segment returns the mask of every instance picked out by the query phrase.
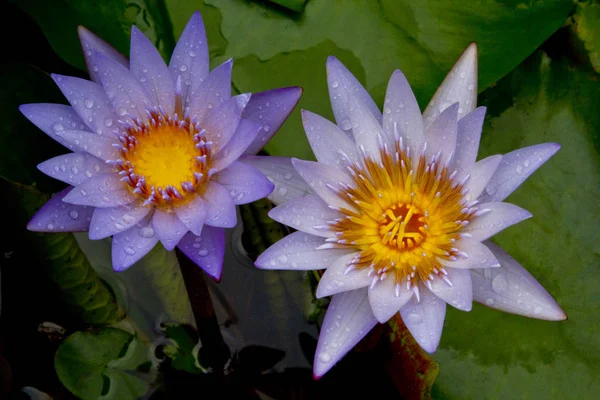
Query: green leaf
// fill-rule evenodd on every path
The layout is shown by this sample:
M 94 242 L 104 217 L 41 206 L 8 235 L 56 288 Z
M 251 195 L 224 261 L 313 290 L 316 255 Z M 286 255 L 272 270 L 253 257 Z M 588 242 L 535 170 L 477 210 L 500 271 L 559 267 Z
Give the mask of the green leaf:
M 197 366 L 197 359 L 193 352 L 199 341 L 198 335 L 194 329 L 190 325 L 168 323 L 170 324 L 166 324 L 165 331 L 167 337 L 173 340 L 175 344 L 170 350 L 167 346 L 165 353 L 172 359 L 171 363 L 172 367 L 178 370 L 199 374 L 204 371 Z
M 495 236 L 495 241 L 531 272 L 558 302 L 570 318 L 562 322 L 546 322 L 503 313 L 477 305 L 469 314 L 449 308 L 440 349 L 435 356 L 441 367 L 434 394 L 435 398 L 477 399 L 508 398 L 530 399 L 551 398 L 589 398 L 600 392 L 600 337 L 597 333 L 600 328 L 599 280 L 600 266 L 600 115 L 596 110 L 600 100 L 600 84 L 597 76 L 574 68 L 563 60 L 552 60 L 539 51 L 494 88 L 487 91 L 482 96 L 491 116 L 484 125 L 480 158 L 497 153 L 505 153 L 521 147 L 542 142 L 559 142 L 562 146 L 561 150 L 513 194 L 506 200 L 532 211 L 534 217 Z M 512 102 L 505 97 L 512 94 Z
M 34 18 L 41 27 L 53 48 L 64 60 L 84 70 L 85 64 L 77 33 L 77 26 L 82 25 L 98 35 L 123 54 L 128 54 L 131 25 L 135 24 L 155 45 L 164 57 L 169 57 L 174 47 L 171 25 L 163 1 L 159 0 L 131 0 L 126 2 L 118 0 L 91 1 L 81 0 L 65 0 L 57 2 L 50 2 L 43 0 L 12 0 Z
M 595 71 L 600 73 L 600 4 L 596 2 L 586 3 L 578 2 L 576 11 L 574 15 L 574 30 L 578 38 L 583 42 L 583 46 Z
M 134 400 L 145 394 L 149 388 L 148 383 L 128 372 L 134 370 L 147 361 L 148 349 L 137 339 L 126 331 L 112 328 L 106 328 L 95 333 L 89 332 L 77 332 L 68 337 L 60 346 L 55 355 L 55 369 L 60 380 L 73 394 L 85 400 L 107 399 Z

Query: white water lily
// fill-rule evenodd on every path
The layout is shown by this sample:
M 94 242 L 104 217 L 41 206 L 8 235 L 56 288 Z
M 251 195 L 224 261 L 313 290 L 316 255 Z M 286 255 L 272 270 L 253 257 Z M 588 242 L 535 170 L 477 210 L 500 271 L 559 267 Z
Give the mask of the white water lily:
M 531 216 L 529 211 L 502 201 L 561 147 L 554 143 L 541 144 L 476 161 L 485 108 L 476 108 L 477 84 L 477 47 L 470 44 L 437 91 L 422 115 L 405 76 L 398 70 L 393 73 L 387 89 L 383 113 L 356 79 L 337 59 L 330 57 L 327 62 L 329 92 L 337 125 L 313 113 L 303 111 L 303 120 L 306 133 L 318 162 L 279 158 L 253 157 L 245 160 L 263 172 L 276 185 L 270 199 L 280 205 L 270 212 L 272 218 L 297 230 L 265 251 L 255 263 L 261 269 L 326 269 L 317 288 L 317 297 L 333 296 L 321 329 L 314 365 L 314 376 L 322 376 L 379 322 L 385 323 L 398 311 L 415 339 L 427 352 L 435 352 L 440 341 L 447 303 L 460 310 L 470 311 L 474 300 L 500 310 L 546 320 L 562 320 L 567 317 L 556 302 L 528 272 L 502 250 L 487 240 L 498 232 Z

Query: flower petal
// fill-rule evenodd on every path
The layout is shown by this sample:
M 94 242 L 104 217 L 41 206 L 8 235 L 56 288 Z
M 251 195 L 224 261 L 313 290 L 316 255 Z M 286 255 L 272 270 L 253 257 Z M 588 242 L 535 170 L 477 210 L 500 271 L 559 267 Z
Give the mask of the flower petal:
M 302 93 L 302 88 L 298 87 L 286 87 L 253 94 L 248 104 L 244 110 L 242 117 L 262 124 L 262 128 L 253 142 L 246 150 L 244 154 L 252 155 L 258 153 L 279 129 L 296 106 Z
M 341 293 L 334 296 L 327 310 L 320 333 L 314 360 L 313 373 L 318 378 L 322 376 L 328 371 L 346 354 L 376 325 L 377 321 L 373 315 L 367 296 L 367 291 L 363 289 Z
M 302 109 L 302 119 L 305 132 L 315 156 L 320 163 L 342 166 L 346 165 L 348 161 L 355 162 L 359 161 L 358 151 L 355 144 L 338 126 L 326 119 L 318 115 Z
M 349 205 L 337 194 L 337 190 L 343 189 L 341 184 L 352 185 L 354 181 L 344 171 L 337 167 L 332 165 L 327 165 L 315 162 L 296 159 L 292 159 L 292 163 L 300 175 L 308 184 L 327 204 L 339 207 L 349 208 Z
M 319 283 L 315 294 L 317 298 L 321 298 L 342 292 L 363 288 L 371 284 L 373 278 L 368 275 L 369 271 L 367 268 L 348 271 L 349 263 L 360 253 L 355 251 L 342 256 L 335 260 L 325 271 Z
M 414 338 L 423 349 L 430 353 L 434 353 L 438 347 L 442 332 L 445 317 L 446 307 L 446 302 L 436 296 L 423 286 L 421 286 L 420 295 L 420 302 L 416 297 L 412 297 L 406 305 L 400 309 L 401 317 Z
M 139 81 L 149 97 L 152 99 L 154 105 L 163 107 L 168 115 L 173 115 L 175 108 L 175 86 L 171 75 L 163 59 L 154 46 L 149 40 L 136 26 L 132 26 L 131 35 L 130 58 L 130 70 L 132 75 Z
M 482 201 L 491 202 L 502 201 L 521 185 L 528 177 L 560 149 L 560 145 L 556 143 L 545 143 L 527 147 L 508 153 L 503 156 L 502 162 L 489 182 L 482 197 Z
M 91 80 L 97 83 L 101 83 L 98 71 L 96 69 L 93 54 L 96 52 L 101 52 L 106 56 L 128 68 L 129 64 L 128 60 L 120 53 L 106 42 L 94 34 L 83 26 L 78 26 L 78 33 L 85 59 L 87 67 Z
M 147 108 L 153 104 L 146 92 L 139 82 L 126 67 L 100 53 L 94 53 L 94 61 L 97 66 L 99 75 L 108 97 L 117 113 L 120 118 L 130 115 L 143 121 L 147 120 L 146 112 Z
M 94 209 L 93 207 L 74 205 L 63 202 L 63 198 L 74 188 L 69 187 L 57 193 L 41 207 L 29 222 L 27 226 L 27 230 L 38 232 L 82 232 L 88 230 Z
M 450 281 L 452 285 L 449 284 L 437 276 L 431 282 L 431 291 L 438 297 L 459 310 L 468 311 L 472 310 L 473 292 L 470 271 L 462 269 L 447 268 L 447 279 Z
M 529 218 L 533 215 L 528 211 L 510 203 L 483 203 L 478 206 L 480 210 L 489 209 L 489 212 L 473 219 L 468 225 L 461 230 L 461 232 L 470 233 L 475 240 L 483 241 L 487 239 L 510 226 Z
M 73 204 L 91 206 L 104 208 L 111 207 L 115 207 L 129 204 L 138 199 L 135 195 L 125 188 L 125 186 L 118 175 L 114 174 L 102 174 L 91 177 L 76 187 L 65 196 L 64 201 Z
M 201 82 L 205 79 L 209 72 L 209 59 L 208 48 L 204 24 L 200 14 L 197 10 L 188 22 L 181 35 L 172 54 L 169 66 L 174 83 L 180 77 L 183 89 L 182 98 L 184 108 L 189 106 L 190 98 L 190 94 L 200 86 Z
M 188 231 L 188 229 L 174 212 L 167 212 L 160 209 L 156 209 L 152 219 L 152 225 L 159 239 L 165 248 L 169 251 L 173 250 Z
M 205 226 L 200 236 L 196 236 L 189 232 L 179 243 L 178 248 L 195 263 L 214 279 L 220 281 L 222 271 L 225 245 L 225 230 L 221 228 Z
M 326 243 L 323 238 L 302 232 L 294 232 L 275 243 L 261 254 L 255 262 L 255 264 L 258 268 L 272 270 L 272 269 L 293 270 L 311 270 L 326 269 L 336 260 L 342 256 L 355 251 L 350 249 L 316 249 Z
M 453 159 L 451 165 L 451 170 L 465 171 L 469 170 L 476 161 L 478 152 L 482 128 L 486 111 L 486 107 L 481 106 L 477 108 L 458 121 L 457 134 L 457 141 Z
M 474 300 L 492 308 L 511 313 L 544 320 L 557 321 L 568 319 L 566 314 L 552 297 L 532 275 L 515 260 L 498 246 L 490 242 L 485 243 L 495 255 L 501 264 L 500 268 L 477 270 L 472 270 L 473 292 Z
M 244 156 L 239 160 L 256 168 L 266 176 L 275 186 L 274 190 L 267 198 L 277 205 L 293 199 L 306 196 L 314 193 L 307 183 L 302 179 L 293 166 L 290 158 L 270 156 Z
M 385 323 L 393 316 L 410 300 L 414 293 L 412 290 L 408 290 L 405 285 L 399 285 L 397 289 L 393 275 L 382 281 L 378 282 L 368 290 L 369 301 L 375 318 L 381 323 Z M 396 290 L 398 289 L 398 296 L 396 296 Z
M 226 188 L 230 192 L 235 204 L 246 204 L 263 198 L 269 195 L 273 191 L 274 185 L 266 178 L 262 172 L 252 166 L 239 161 L 236 161 L 229 166 L 215 175 L 214 180 Z
M 77 129 L 81 130 L 85 129 L 85 125 L 79 116 L 71 106 L 56 104 L 41 103 L 39 104 L 25 104 L 20 106 L 19 109 L 23 115 L 40 129 L 62 145 L 73 151 L 79 150 L 78 146 L 69 142 L 64 138 L 57 134 L 67 129 Z
M 147 254 L 158 242 L 158 237 L 152 227 L 150 215 L 145 217 L 142 221 L 126 231 L 118 234 L 113 237 L 112 244 L 112 257 L 113 269 L 118 272 L 123 271 L 128 268 Z
M 215 160 L 212 166 L 216 171 L 220 171 L 226 168 L 239 158 L 256 137 L 262 126 L 249 120 L 241 119 L 235 132 L 231 138 L 223 148 L 221 148 L 215 156 Z
M 441 156 L 439 164 L 444 165 L 448 159 L 454 152 L 456 147 L 457 127 L 457 119 L 458 103 L 455 103 L 446 109 L 440 114 L 427 126 L 425 134 L 425 139 L 427 143 L 426 154 L 428 161 L 434 156 L 441 152 Z
M 74 186 L 78 185 L 94 175 L 110 173 L 114 169 L 102 160 L 87 153 L 78 152 L 76 153 L 71 153 L 55 157 L 39 164 L 37 168 L 47 175 Z
M 455 261 L 450 261 L 440 258 L 438 260 L 442 265 L 446 267 L 463 269 L 484 268 L 493 268 L 501 266 L 493 254 L 486 245 L 475 239 L 465 237 L 456 241 L 453 246 L 467 255 L 469 258 L 462 258 Z
M 393 148 L 395 137 L 399 135 L 403 138 L 405 144 L 410 147 L 411 152 L 415 153 L 420 151 L 424 138 L 424 132 L 423 121 L 420 109 L 412 90 L 406 78 L 400 70 L 395 70 L 389 81 L 385 98 L 383 120 L 383 127 L 386 134 L 388 147 Z
M 202 230 L 208 213 L 209 205 L 200 195 L 195 195 L 192 199 L 185 203 L 174 207 L 175 214 L 187 228 L 195 235 L 200 235 Z
M 209 181 L 207 188 L 203 196 L 209 205 L 205 224 L 208 225 L 217 227 L 228 228 L 234 227 L 237 223 L 236 210 L 235 204 L 228 190 L 221 185 L 213 181 Z
M 93 240 L 103 239 L 107 237 L 124 231 L 134 226 L 147 216 L 152 209 L 149 207 L 144 207 L 139 203 L 116 207 L 104 208 L 96 208 L 93 215 L 90 225 L 89 234 L 89 238 Z
M 201 127 L 206 130 L 207 138 L 214 144 L 210 147 L 217 151 L 225 146 L 230 140 L 236 131 L 240 122 L 241 115 L 244 108 L 250 99 L 250 94 L 243 94 L 232 97 L 224 102 L 213 111 L 208 114 Z
M 269 217 L 281 223 L 301 231 L 311 234 L 323 237 L 333 237 L 334 235 L 330 230 L 325 228 L 327 225 L 327 221 L 333 220 L 340 217 L 342 214 L 329 208 L 319 196 L 309 195 L 304 197 L 290 200 L 274 208 L 268 213 Z
M 476 200 L 484 190 L 486 186 L 502 161 L 502 155 L 494 155 L 486 158 L 475 163 L 469 170 L 470 176 L 469 181 L 465 184 L 465 188 L 469 190 L 464 197 L 470 201 Z
M 477 93 L 477 75 L 478 63 L 477 46 L 473 41 L 465 50 L 437 90 L 423 114 L 423 119 L 427 127 L 434 119 L 449 106 L 457 102 L 459 103 L 458 116 L 459 119 L 471 112 L 476 107 Z
M 111 160 L 120 159 L 120 154 L 118 149 L 112 145 L 116 143 L 116 140 L 108 136 L 101 136 L 87 131 L 71 130 L 64 130 L 56 134 L 66 141 L 75 145 L 80 149 L 89 153 L 90 154 L 103 160 Z
M 202 122 L 210 110 L 217 107 L 226 100 L 231 97 L 231 73 L 233 61 L 231 59 L 212 70 L 195 91 L 193 87 L 190 90 L 189 114 L 191 119 L 196 118 L 198 122 Z

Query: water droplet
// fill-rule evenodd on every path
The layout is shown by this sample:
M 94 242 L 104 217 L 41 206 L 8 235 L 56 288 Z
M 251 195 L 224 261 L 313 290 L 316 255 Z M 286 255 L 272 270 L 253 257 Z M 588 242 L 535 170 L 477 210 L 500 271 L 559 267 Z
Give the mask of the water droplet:
M 69 213 L 70 218 L 75 219 L 77 219 L 79 216 L 78 212 L 75 210 L 71 210 Z
M 115 226 L 116 229 L 119 230 L 123 230 L 124 228 L 124 226 L 122 224 L 118 223 L 116 223 Z
M 213 105 L 210 101 L 207 105 L 208 109 L 212 109 L 213 107 Z
M 283 264 L 289 263 L 288 262 L 288 257 L 285 255 L 281 255 L 278 257 L 278 261 L 282 263 Z
M 502 294 L 508 287 L 508 282 L 504 274 L 499 274 L 493 279 L 492 284 L 492 289 L 494 292 L 498 294 Z
M 88 193 L 84 190 L 82 189 L 81 188 L 80 193 L 82 196 L 86 196 L 87 194 Z
M 522 174 L 523 172 L 523 167 L 520 165 L 516 167 L 516 170 L 517 174 Z
M 185 72 L 187 69 L 188 68 L 187 65 L 183 64 L 182 63 L 179 67 L 179 69 L 181 72 Z
M 487 304 L 485 305 L 490 305 L 490 306 L 494 304 L 495 302 L 493 298 L 487 298 L 485 302 Z
M 474 85 L 472 84 L 468 84 L 467 89 L 470 90 L 474 90 Z
M 198 252 L 199 257 L 200 256 L 203 257 L 207 256 L 209 252 L 207 251 L 209 250 L 203 249 Z
M 113 123 L 113 120 L 110 118 L 105 118 L 104 120 L 104 124 L 106 127 L 110 127 Z
M 288 172 L 289 173 L 285 173 L 284 175 L 284 179 L 288 180 L 292 178 L 293 175 L 292 174 Z
M 86 177 L 88 177 L 88 178 L 92 176 L 92 174 L 90 170 L 86 170 L 85 173 Z
M 417 313 L 410 313 L 407 318 L 407 322 L 411 323 L 411 324 L 415 325 L 419 324 L 423 322 L 423 319 L 421 315 Z
M 524 163 L 524 167 L 527 168 L 530 166 L 530 162 L 529 160 L 525 160 Z
M 321 353 L 319 356 L 319 360 L 322 362 L 327 363 L 331 361 L 331 356 L 327 353 Z
M 94 106 L 94 100 L 92 99 L 85 99 L 84 104 L 85 108 L 90 109 Z
M 74 165 L 71 169 L 71 172 L 75 175 L 79 173 L 77 172 L 79 172 L 77 167 L 75 166 Z
M 118 113 L 120 116 L 124 116 L 127 112 L 128 111 L 124 108 L 122 107 L 118 109 Z
M 405 107 L 405 103 L 401 102 L 400 104 L 399 102 L 399 108 L 404 108 Z
M 333 81 L 331 85 L 333 88 L 337 88 L 339 86 L 339 82 L 337 81 Z
M 188 53 L 189 56 L 191 57 L 195 57 L 197 55 L 195 51 L 194 50 L 190 50 Z
M 271 130 L 271 126 L 269 124 L 265 124 L 263 127 L 263 129 L 266 131 L 264 132 L 269 132 Z
M 48 224 L 47 224 L 46 228 L 49 230 L 54 230 L 54 225 L 50 223 Z
M 284 187 L 280 187 L 278 191 L 279 195 L 284 196 L 287 194 L 288 190 L 288 189 Z
M 132 256 L 135 254 L 135 250 L 131 247 L 125 247 L 124 250 L 125 254 Z
M 148 226 L 141 228 L 138 233 L 140 237 L 145 238 L 152 238 L 155 234 L 155 233 L 154 229 Z
M 143 76 L 139 78 L 140 82 L 144 83 L 145 81 L 146 83 L 147 79 L 145 76 Z
M 57 122 L 58 123 L 54 123 L 52 127 L 53 128 L 55 132 L 59 132 L 64 130 L 64 126 L 61 124 Z
M 340 122 L 340 126 L 342 129 L 343 130 L 350 130 L 352 127 L 351 121 L 349 119 L 345 119 Z
M 536 308 L 535 306 L 534 313 L 536 314 L 540 314 L 542 310 L 542 307 L 538 306 Z

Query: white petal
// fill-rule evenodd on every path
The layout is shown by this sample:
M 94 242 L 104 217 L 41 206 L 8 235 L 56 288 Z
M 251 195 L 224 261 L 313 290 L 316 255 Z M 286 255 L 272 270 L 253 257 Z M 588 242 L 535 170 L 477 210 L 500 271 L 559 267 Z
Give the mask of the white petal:
M 290 200 L 308 195 L 314 193 L 307 183 L 302 179 L 293 166 L 290 158 L 270 156 L 245 156 L 239 159 L 239 160 L 256 168 L 262 172 L 275 186 L 274 190 L 268 197 L 269 200 L 278 205 Z
M 71 106 L 59 104 L 38 103 L 40 104 L 25 104 L 20 106 L 19 109 L 23 115 L 40 129 L 62 145 L 73 151 L 78 151 L 79 147 L 58 135 L 60 133 L 65 130 L 74 129 L 82 130 L 87 128 L 79 116 Z
M 111 166 L 107 164 L 102 160 L 87 153 L 71 153 L 59 156 L 48 160 L 38 165 L 37 168 L 47 175 L 74 186 L 81 184 L 82 182 L 95 175 L 109 173 L 113 170 Z
M 327 222 L 343 216 L 342 214 L 329 208 L 325 202 L 317 196 L 310 195 L 305 197 L 294 199 L 284 203 L 272 209 L 269 213 L 269 217 L 283 224 L 304 232 L 323 237 L 331 237 L 335 235 L 327 227 Z
M 423 118 L 425 122 L 425 126 L 429 125 L 441 112 L 451 105 L 457 102 L 459 103 L 458 117 L 459 119 L 469 113 L 476 107 L 477 93 L 477 47 L 475 43 L 471 43 L 465 50 L 437 90 L 423 114 Z
M 412 297 L 410 301 L 400 309 L 401 317 L 414 338 L 424 350 L 430 353 L 434 353 L 438 347 L 442 332 L 445 317 L 446 307 L 446 302 L 436 296 L 423 286 L 421 286 L 420 295 L 420 301 L 417 301 L 416 297 Z
M 425 134 L 425 139 L 427 143 L 426 154 L 428 161 L 439 152 L 441 152 L 440 164 L 444 165 L 446 161 L 455 150 L 456 146 L 457 126 L 457 116 L 458 105 L 456 102 L 439 115 L 427 126 Z
M 323 376 L 328 371 L 348 352 L 376 325 L 377 321 L 373 315 L 367 296 L 367 291 L 363 289 L 334 295 L 327 310 L 320 333 L 314 360 L 313 372 L 316 378 Z
M 395 70 L 389 81 L 384 105 L 383 122 L 383 128 L 386 133 L 388 146 L 392 144 L 396 135 L 400 135 L 403 139 L 405 144 L 410 147 L 411 152 L 415 153 L 420 150 L 424 139 L 424 132 L 423 121 L 419 106 L 407 80 L 400 70 Z
M 88 72 L 92 81 L 97 83 L 101 83 L 100 77 L 95 64 L 93 55 L 97 52 L 101 52 L 110 58 L 128 68 L 129 64 L 127 59 L 115 49 L 106 42 L 82 26 L 78 26 L 78 33 L 85 59 Z
M 313 151 L 318 161 L 322 163 L 341 166 L 348 164 L 348 160 L 352 162 L 358 162 L 359 158 L 355 143 L 336 125 L 328 120 L 318 115 L 302 109 L 302 118 L 304 129 Z
M 112 145 L 116 143 L 116 139 L 111 137 L 98 135 L 90 132 L 75 130 L 66 130 L 56 133 L 66 141 L 73 144 L 82 150 L 90 154 L 103 160 L 112 160 L 121 159 L 120 154 L 118 149 Z
M 350 185 L 354 184 L 352 178 L 341 169 L 335 166 L 323 164 L 316 162 L 307 161 L 296 159 L 292 159 L 292 163 L 300 175 L 308 184 L 327 204 L 339 207 L 349 208 L 349 205 L 336 192 L 342 188 L 340 184 Z
M 368 276 L 369 268 L 357 269 L 346 273 L 350 261 L 360 253 L 353 252 L 337 259 L 326 269 L 318 285 L 316 292 L 316 297 L 320 298 L 343 292 L 366 287 L 372 282 L 373 277 Z
M 235 204 L 228 190 L 221 185 L 213 181 L 209 181 L 207 188 L 203 195 L 204 199 L 209 205 L 206 217 L 205 224 L 216 227 L 229 228 L 234 227 L 237 222 L 236 209 Z
M 438 297 L 459 310 L 468 311 L 472 310 L 473 292 L 470 271 L 462 269 L 446 268 L 447 274 L 446 278 L 451 282 L 452 286 L 436 275 L 431 283 L 431 291 Z
M 108 208 L 96 208 L 93 215 L 90 225 L 89 234 L 90 239 L 95 240 L 101 239 L 125 231 L 141 221 L 151 211 L 151 207 L 142 207 L 139 202 L 134 204 Z
M 195 195 L 192 199 L 180 205 L 175 206 L 174 209 L 175 213 L 180 220 L 194 235 L 199 236 L 201 232 L 208 213 L 209 205 L 200 195 Z
M 490 242 L 485 243 L 491 249 L 501 264 L 500 268 L 477 270 L 472 270 L 473 292 L 474 300 L 492 308 L 533 318 L 554 321 L 566 320 L 567 316 L 557 303 L 532 275 L 515 260 L 498 246 Z
M 143 220 L 128 230 L 114 236 L 112 242 L 112 257 L 113 267 L 115 271 L 122 271 L 128 268 L 147 254 L 158 242 L 158 237 L 155 233 L 152 227 L 150 215 Z
M 406 289 L 406 284 L 400 284 L 397 289 L 394 276 L 391 274 L 386 279 L 375 284 L 376 285 L 368 290 L 369 300 L 373 313 L 377 320 L 381 323 L 385 323 L 391 318 L 410 300 L 414 293 L 413 291 Z M 398 296 L 396 296 L 396 290 L 398 290 Z
M 529 218 L 533 215 L 528 211 L 510 203 L 485 203 L 478 205 L 479 210 L 489 209 L 490 211 L 474 219 L 465 227 L 461 231 L 472 235 L 475 240 L 483 241 L 487 239 L 510 226 Z
M 124 183 L 120 181 L 120 176 L 115 174 L 104 174 L 94 176 L 77 186 L 66 195 L 63 200 L 68 203 L 82 205 L 106 208 L 109 207 L 115 207 L 129 204 L 138 199 L 135 195 L 125 188 Z
M 451 167 L 452 170 L 465 171 L 469 170 L 476 160 L 479 146 L 482 128 L 486 111 L 486 107 L 478 107 L 458 121 L 457 134 L 457 140 L 456 147 Z
M 458 240 L 452 245 L 459 250 L 467 254 L 469 258 L 462 258 L 455 261 L 450 261 L 442 259 L 438 259 L 439 262 L 446 267 L 463 269 L 484 268 L 490 268 L 499 267 L 500 265 L 495 257 L 485 244 L 472 238 L 465 237 Z
M 173 250 L 178 243 L 189 230 L 173 212 L 166 212 L 157 208 L 154 213 L 152 220 L 152 224 L 156 232 L 157 236 L 160 240 L 165 248 L 169 251 Z
M 560 149 L 560 145 L 555 143 L 545 143 L 523 148 L 504 155 L 500 165 L 486 187 L 485 193 L 482 197 L 482 201 L 491 202 L 502 201 L 521 185 L 528 177 Z
M 469 190 L 465 197 L 467 200 L 472 201 L 478 198 L 483 191 L 500 164 L 502 160 L 502 155 L 493 155 L 479 161 L 473 165 L 469 171 L 470 177 L 464 188 Z

